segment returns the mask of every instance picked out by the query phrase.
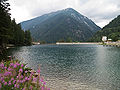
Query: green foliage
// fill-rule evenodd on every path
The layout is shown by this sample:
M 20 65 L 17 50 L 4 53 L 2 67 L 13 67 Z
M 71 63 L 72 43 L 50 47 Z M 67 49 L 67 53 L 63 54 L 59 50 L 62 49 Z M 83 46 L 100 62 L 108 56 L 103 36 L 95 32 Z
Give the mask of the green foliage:
M 11 24 L 10 14 L 7 12 L 10 10 L 9 7 L 9 3 L 5 2 L 8 0 L 0 0 L 0 46 L 4 47 L 6 43 L 6 41 L 7 43 L 10 36 L 10 32 Z
M 3 56 L 4 56 L 4 52 L 6 48 L 7 44 L 22 45 L 31 45 L 32 40 L 31 37 L 30 31 L 28 31 L 24 32 L 21 28 L 22 27 L 18 24 L 16 24 L 15 19 L 11 20 L 10 14 L 8 13 L 10 9 L 9 7 L 9 3 L 5 2 L 9 0 L 0 0 L 0 57 Z
M 8 43 L 16 45 L 31 45 L 32 40 L 31 36 L 30 31 L 26 31 L 24 32 L 21 28 L 20 24 L 16 24 L 15 19 L 11 20 L 10 14 L 7 12 L 10 10 L 9 7 L 9 3 L 5 2 L 9 0 L 1 0 L 0 3 L 0 46 L 5 47 Z
M 72 42 L 72 38 L 68 37 L 66 41 L 67 42 Z
M 30 31 L 28 30 L 29 31 L 25 31 L 25 45 L 31 45 L 32 40 Z
M 40 68 L 36 71 L 34 71 L 31 69 L 26 68 L 25 65 L 26 64 L 21 64 L 20 61 L 16 60 L 12 60 L 8 61 L 0 62 L 0 90 L 49 90 L 51 89 L 46 87 L 46 82 L 45 82 L 43 77 L 40 74 Z
M 40 41 L 40 44 L 46 44 L 46 42 L 44 41 Z
M 104 27 L 103 28 L 103 29 L 97 32 L 93 37 L 89 39 L 89 41 L 93 41 L 97 42 L 101 41 L 103 35 L 104 36 L 108 36 L 106 37 L 113 39 L 111 40 L 116 41 L 120 39 L 120 14 L 118 17 L 113 20 L 107 25 Z

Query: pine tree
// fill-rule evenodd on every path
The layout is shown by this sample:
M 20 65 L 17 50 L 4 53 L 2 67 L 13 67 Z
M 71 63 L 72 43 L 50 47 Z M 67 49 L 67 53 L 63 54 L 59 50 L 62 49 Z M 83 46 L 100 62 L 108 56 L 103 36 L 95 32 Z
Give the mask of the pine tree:
M 26 30 L 25 33 L 25 45 L 31 45 L 32 43 L 31 44 L 32 41 L 31 34 L 29 30 Z
M 9 38 L 10 38 L 10 34 L 11 22 L 10 14 L 8 13 L 10 9 L 9 6 L 10 6 L 9 3 L 5 2 L 8 0 L 0 0 L 0 45 L 1 47 L 5 47 L 6 43 L 7 43 Z

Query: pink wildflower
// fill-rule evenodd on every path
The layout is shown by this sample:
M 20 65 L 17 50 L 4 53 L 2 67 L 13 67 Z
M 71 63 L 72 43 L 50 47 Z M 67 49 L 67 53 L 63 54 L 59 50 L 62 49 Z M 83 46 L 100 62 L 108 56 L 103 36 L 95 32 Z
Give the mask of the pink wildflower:
M 8 85 L 11 85 L 11 82 L 9 82 Z
M 15 80 L 13 79 L 15 78 L 11 78 L 11 81 Z
M 2 84 L 0 82 L 0 88 L 2 88 Z
M 4 85 L 7 85 L 7 82 L 4 82 Z
M 44 90 L 44 87 L 42 86 L 41 90 Z
M 23 75 L 21 75 L 20 78 L 23 79 Z
M 21 68 L 22 67 L 25 65 L 21 64 Z
M 18 65 L 14 64 L 14 68 L 18 67 L 16 66 Z
M 4 63 L 2 63 L 1 62 L 0 67 L 4 67 Z
M 28 71 L 25 71 L 26 74 Z
M 15 87 L 17 87 L 16 83 L 14 86 Z
M 25 77 L 25 80 L 28 80 L 28 77 Z
M 9 66 L 8 71 L 12 71 L 12 70 Z
M 14 64 L 12 63 L 10 63 L 10 66 L 14 66 Z
M 20 65 L 17 61 L 16 64 L 18 67 Z
M 37 78 L 34 77 L 33 80 L 35 83 L 37 80 Z
M 7 69 L 7 67 L 4 67 L 4 69 Z
M 20 70 L 18 71 L 22 73 L 24 71 L 22 69 L 18 69 Z
M 43 82 L 44 85 L 46 85 L 46 82 Z
M 40 73 L 40 69 L 38 69 L 37 72 Z
M 17 85 L 17 88 L 19 88 L 19 85 Z
M 6 76 L 11 75 L 11 72 L 6 71 L 4 74 L 4 76 Z
M 14 79 L 13 84 L 15 84 L 16 80 L 15 81 Z
M 32 86 L 30 86 L 30 90 L 32 90 Z

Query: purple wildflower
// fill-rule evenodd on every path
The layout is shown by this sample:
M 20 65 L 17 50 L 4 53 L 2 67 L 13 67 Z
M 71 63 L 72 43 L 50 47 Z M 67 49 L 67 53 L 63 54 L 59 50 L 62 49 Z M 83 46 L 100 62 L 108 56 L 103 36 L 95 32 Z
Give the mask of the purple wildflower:
M 44 90 L 44 87 L 42 86 L 41 90 Z
M 19 81 L 21 80 L 17 80 L 17 83 L 21 82 Z
M 40 82 L 44 82 L 43 76 L 40 80 L 42 81 Z
M 28 80 L 28 77 L 25 77 L 25 80 Z
M 19 78 L 19 76 L 16 77 Z
M 22 67 L 25 65 L 21 64 L 21 68 Z
M 1 83 L 4 79 L 3 77 L 0 77 L 0 78 Z
M 26 74 L 28 71 L 25 71 Z
M 13 69 L 12 70 L 9 66 L 8 71 L 12 71 Z
M 11 81 L 15 80 L 13 79 L 15 78 L 11 78 Z
M 37 72 L 40 73 L 40 69 L 38 69 Z
M 11 85 L 11 82 L 9 82 L 8 85 Z
M 2 88 L 2 84 L 0 82 L 0 88 Z
M 20 70 L 18 71 L 22 73 L 24 71 L 22 69 L 18 69 Z
M 1 62 L 0 67 L 4 67 L 4 63 L 2 63 Z
M 12 63 L 10 63 L 10 66 L 14 66 L 14 64 Z
M 7 67 L 4 67 L 4 69 L 7 69 Z
M 46 82 L 43 82 L 43 85 L 46 85 Z
M 15 81 L 14 79 L 13 84 L 15 84 L 16 80 Z
M 24 90 L 25 90 L 25 88 L 21 89 Z
M 17 87 L 16 83 L 14 86 L 15 87 Z
M 7 82 L 4 82 L 4 85 L 7 85 Z
M 33 80 L 35 83 L 37 80 L 37 78 L 34 77 Z
M 17 88 L 19 88 L 19 84 L 18 83 Z
M 17 61 L 16 64 L 18 67 L 20 65 Z
M 23 75 L 21 75 L 20 78 L 23 79 Z
M 3 78 L 2 83 L 4 83 L 5 82 Z
M 18 67 L 16 66 L 18 65 L 14 64 L 14 68 Z
M 4 74 L 4 76 L 7 76 L 11 73 L 7 71 L 6 71 Z
M 32 90 L 32 86 L 28 87 L 31 89 L 29 90 Z

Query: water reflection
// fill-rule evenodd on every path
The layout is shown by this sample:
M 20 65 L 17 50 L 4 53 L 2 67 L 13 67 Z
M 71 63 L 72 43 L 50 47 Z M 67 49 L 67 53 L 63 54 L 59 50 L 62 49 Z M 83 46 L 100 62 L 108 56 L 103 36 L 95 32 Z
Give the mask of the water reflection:
M 49 78 L 55 78 L 61 80 L 65 82 L 69 82 L 76 83 L 76 86 L 78 83 L 80 87 L 82 82 L 85 85 L 89 85 L 95 88 L 97 88 L 101 90 L 119 90 L 120 88 L 120 48 L 108 47 L 104 47 L 100 45 L 37 45 L 35 46 L 27 46 L 15 48 L 12 52 L 12 55 L 16 56 L 19 59 L 23 61 L 21 62 L 28 63 L 27 66 L 33 68 L 33 69 L 37 69 L 40 64 L 41 66 L 41 74 Z M 71 90 L 73 89 L 68 89 Z M 92 90 L 94 89 L 89 89 Z

